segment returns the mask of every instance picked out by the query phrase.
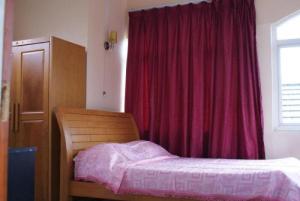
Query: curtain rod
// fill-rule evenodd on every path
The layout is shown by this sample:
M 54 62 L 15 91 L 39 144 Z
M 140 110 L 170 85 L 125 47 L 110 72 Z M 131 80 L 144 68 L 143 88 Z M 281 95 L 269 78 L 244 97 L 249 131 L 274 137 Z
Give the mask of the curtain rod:
M 182 3 L 165 3 L 158 6 L 151 6 L 140 8 L 133 9 L 129 9 L 128 12 L 132 12 L 144 10 L 149 10 L 155 8 L 173 7 L 177 6 L 178 5 L 186 5 L 191 3 L 195 4 L 203 2 L 207 2 L 210 3 L 213 1 L 211 0 L 189 0 L 191 1 L 187 1 Z

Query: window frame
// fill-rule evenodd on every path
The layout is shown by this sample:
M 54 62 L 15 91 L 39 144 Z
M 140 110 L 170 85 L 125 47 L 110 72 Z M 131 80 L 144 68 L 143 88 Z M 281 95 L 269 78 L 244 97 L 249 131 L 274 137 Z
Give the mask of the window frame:
M 282 120 L 282 102 L 281 104 L 282 98 L 282 92 L 281 88 L 282 82 L 281 78 L 280 53 L 281 48 L 288 47 L 300 47 L 300 37 L 296 39 L 292 39 L 278 40 L 277 37 L 277 28 L 281 25 L 295 17 L 300 15 L 300 11 L 299 11 L 287 16 L 275 23 L 271 27 L 271 31 L 272 65 L 273 73 L 272 86 L 273 90 L 272 103 L 272 113 L 273 113 L 272 117 L 273 131 L 282 131 L 295 132 L 300 131 L 300 123 L 283 123 Z

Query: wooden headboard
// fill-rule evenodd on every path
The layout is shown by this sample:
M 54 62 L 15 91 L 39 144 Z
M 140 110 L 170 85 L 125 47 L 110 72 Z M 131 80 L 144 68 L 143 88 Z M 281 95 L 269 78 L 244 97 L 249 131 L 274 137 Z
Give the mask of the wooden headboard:
M 78 151 L 85 149 L 97 144 L 108 142 L 127 142 L 139 139 L 138 130 L 134 120 L 131 114 L 123 113 L 118 113 L 101 111 L 81 109 L 59 108 L 55 110 L 61 135 L 60 156 L 60 196 L 65 196 L 68 191 L 70 182 L 73 178 L 73 156 L 78 153 Z
M 61 133 L 61 136 L 65 138 L 67 151 L 71 153 L 75 154 L 79 151 L 90 147 L 97 144 L 107 142 L 127 142 L 138 139 L 138 131 L 135 122 L 130 114 L 109 112 L 92 110 L 80 109 L 72 109 L 60 108 L 56 110 L 56 114 Z

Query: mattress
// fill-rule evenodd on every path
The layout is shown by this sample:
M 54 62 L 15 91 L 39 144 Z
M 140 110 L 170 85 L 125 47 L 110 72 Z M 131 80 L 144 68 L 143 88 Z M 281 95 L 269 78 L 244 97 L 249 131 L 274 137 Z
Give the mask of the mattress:
M 121 145 L 112 143 L 103 145 L 99 145 L 80 153 L 75 160 L 75 180 L 94 182 L 104 185 L 117 194 L 130 194 L 147 195 L 164 197 L 191 198 L 200 200 L 223 201 L 244 201 L 248 200 L 257 201 L 300 201 L 300 161 L 294 158 L 290 158 L 274 160 L 242 160 L 208 159 L 182 158 L 170 154 L 159 146 L 149 142 L 143 141 L 138 141 Z

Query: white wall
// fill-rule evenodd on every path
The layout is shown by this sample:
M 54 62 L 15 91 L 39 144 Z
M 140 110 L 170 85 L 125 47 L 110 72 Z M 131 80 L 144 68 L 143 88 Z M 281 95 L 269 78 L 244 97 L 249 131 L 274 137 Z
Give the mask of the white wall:
M 299 144 L 300 140 L 300 132 L 289 133 L 287 132 L 274 132 L 272 129 L 272 114 L 273 116 L 272 107 L 272 74 L 271 51 L 271 25 L 286 16 L 300 9 L 300 0 L 256 0 L 257 18 L 257 39 L 261 81 L 263 101 L 265 134 L 265 140 L 267 156 L 269 158 L 291 157 L 291 156 L 300 158 L 300 148 Z
M 95 109 L 104 109 L 116 111 L 121 111 L 123 108 L 124 87 L 120 87 L 124 79 L 124 43 L 127 27 L 127 0 L 15 0 L 15 21 L 14 40 L 19 40 L 53 35 L 86 46 L 87 50 L 87 107 Z M 109 30 L 114 30 L 118 32 L 118 42 L 114 49 L 109 51 L 104 51 L 103 45 Z M 102 95 L 102 91 L 106 91 L 106 96 Z
M 86 0 L 15 0 L 15 11 L 14 36 L 14 40 L 18 40 L 34 38 L 48 36 L 52 35 L 66 39 L 71 41 L 85 46 L 87 44 L 88 22 L 88 5 Z
M 128 0 L 128 6 L 129 10 L 143 9 L 147 9 L 155 7 L 170 6 L 179 4 L 196 3 L 203 1 L 211 1 L 209 0 Z
M 16 16 L 15 39 L 22 39 L 43 36 L 51 33 L 79 43 L 87 45 L 88 61 L 87 103 L 89 108 L 98 108 L 118 111 L 122 109 L 122 72 L 124 72 L 124 66 L 122 66 L 122 41 L 126 38 L 127 20 L 127 9 L 131 10 L 166 5 L 172 5 L 176 3 L 198 2 L 200 0 L 50 0 L 16 0 Z M 256 0 L 257 16 L 257 33 L 258 51 L 261 79 L 263 102 L 265 130 L 265 140 L 267 155 L 268 158 L 276 158 L 293 156 L 300 158 L 300 150 L 299 146 L 300 138 L 300 133 L 291 134 L 282 132 L 273 132 L 272 127 L 272 77 L 271 54 L 271 24 L 292 13 L 300 9 L 300 0 Z M 108 52 L 103 50 L 103 43 L 109 30 L 114 30 L 118 31 L 119 37 L 119 41 L 114 50 Z M 106 96 L 101 95 L 103 91 L 107 92 Z
M 116 111 L 121 111 L 123 108 L 123 100 L 122 95 L 124 95 L 124 86 L 121 88 L 122 81 L 124 81 L 125 66 L 123 61 L 125 56 L 123 55 L 127 29 L 127 0 L 90 0 L 89 7 L 89 19 L 88 42 L 88 65 L 87 98 L 87 102 L 88 108 L 98 108 Z M 108 51 L 104 50 L 103 44 L 110 30 L 118 31 L 118 42 L 113 49 Z M 107 92 L 105 96 L 101 93 L 104 91 Z

